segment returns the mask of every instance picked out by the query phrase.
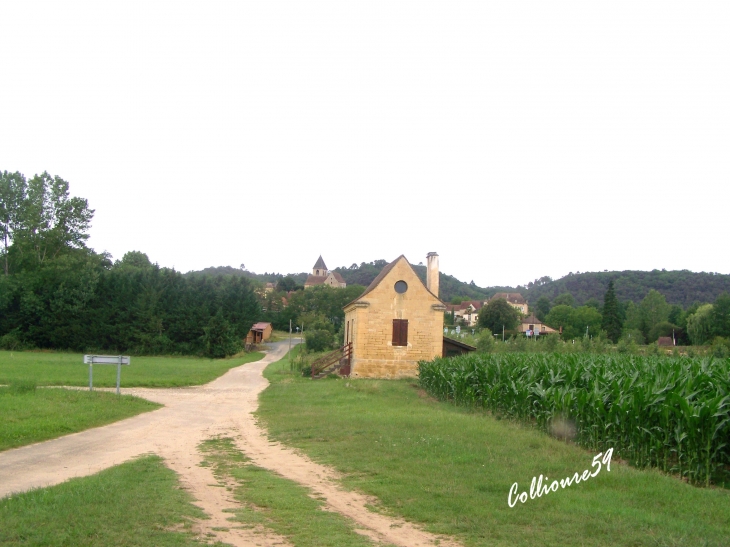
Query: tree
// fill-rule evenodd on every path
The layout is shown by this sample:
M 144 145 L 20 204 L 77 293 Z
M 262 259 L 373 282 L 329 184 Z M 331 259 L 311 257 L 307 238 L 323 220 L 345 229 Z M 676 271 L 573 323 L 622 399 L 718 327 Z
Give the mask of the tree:
M 66 251 L 74 249 L 85 249 L 85 242 L 89 237 L 87 233 L 94 211 L 89 209 L 87 199 L 70 197 L 68 183 L 59 177 L 52 177 L 45 172 L 28 180 L 25 198 L 16 211 L 17 221 L 13 237 L 13 247 L 10 251 L 16 250 L 21 261 L 27 266 L 38 266 Z
M 608 337 L 613 343 L 617 343 L 621 336 L 622 328 L 622 322 L 619 313 L 619 307 L 617 298 L 615 294 L 613 279 L 608 285 L 604 298 L 603 313 L 602 317 L 601 328 L 606 331 Z
M 640 308 L 633 301 L 629 301 L 626 307 L 626 318 L 624 324 L 624 329 L 627 330 L 643 332 L 643 322 Z
M 544 321 L 546 316 L 548 315 L 550 311 L 552 306 L 548 297 L 544 295 L 537 299 L 535 307 L 535 312 L 536 316 L 539 320 Z
M 5 275 L 9 276 L 9 259 L 8 255 L 10 243 L 11 242 L 20 222 L 20 211 L 26 197 L 27 185 L 25 177 L 20 172 L 12 173 L 5 171 L 0 173 L 0 236 L 3 242 L 3 249 L 2 251 Z
M 147 254 L 137 251 L 131 251 L 124 254 L 122 260 L 116 263 L 114 267 L 122 267 L 141 268 L 145 269 L 153 266 Z
M 563 338 L 567 340 L 572 339 L 581 338 L 587 334 L 593 336 L 598 335 L 601 327 L 601 314 L 594 308 L 587 306 L 582 306 L 578 308 L 573 308 L 567 305 L 559 305 L 552 308 L 545 320 L 546 324 L 556 329 L 563 328 Z
M 206 355 L 211 358 L 222 358 L 236 353 L 240 351 L 242 346 L 240 339 L 236 335 L 235 331 L 219 310 L 215 315 L 210 318 L 207 327 L 203 327 L 204 333 L 202 337 Z
M 492 300 L 480 310 L 478 322 L 480 326 L 488 329 L 494 334 L 502 332 L 502 329 L 509 330 L 517 327 L 519 320 L 519 312 L 504 299 L 501 298 Z
M 568 292 L 565 292 L 553 299 L 553 306 L 566 305 L 572 307 L 575 305 L 575 300 L 572 294 Z
M 296 279 L 295 281 L 291 276 L 286 276 L 277 282 L 277 291 L 283 291 L 287 292 L 295 290 L 297 287 Z
M 651 330 L 659 323 L 668 321 L 669 313 L 671 309 L 664 296 L 653 288 L 642 301 L 640 305 L 642 324 L 641 329 L 647 339 Z
M 713 304 L 706 304 L 699 307 L 696 312 L 691 315 L 687 318 L 687 331 L 690 339 L 693 345 L 701 345 L 707 343 L 713 336 Z
M 714 334 L 726 338 L 730 337 L 730 294 L 723 292 L 717 298 L 713 306 L 712 318 Z

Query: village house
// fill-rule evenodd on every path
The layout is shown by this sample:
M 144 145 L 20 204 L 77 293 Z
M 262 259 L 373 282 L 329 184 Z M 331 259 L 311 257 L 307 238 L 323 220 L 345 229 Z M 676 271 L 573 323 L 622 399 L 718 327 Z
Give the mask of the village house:
M 470 300 L 457 304 L 451 304 L 447 305 L 447 312 L 453 313 L 455 323 L 462 323 L 470 327 L 476 326 L 478 319 L 478 313 L 484 304 L 482 301 L 474 300 Z
M 328 270 L 321 256 L 321 254 L 313 267 L 312 272 L 307 278 L 304 285 L 305 289 L 315 286 L 324 285 L 337 288 L 346 288 L 346 282 L 339 273 Z
M 529 316 L 522 319 L 519 328 L 519 332 L 526 335 L 533 336 L 538 335 L 538 336 L 558 333 L 558 331 L 546 325 L 532 314 Z
M 447 307 L 438 299 L 439 283 L 438 255 L 430 252 L 427 257 L 427 281 L 425 285 L 419 278 L 406 258 L 402 255 L 386 266 L 367 288 L 362 295 L 345 306 L 345 345 L 351 344 L 350 359 L 350 374 L 355 377 L 370 377 L 389 378 L 412 377 L 417 375 L 417 363 L 421 360 L 431 360 L 443 354 L 443 314 Z
M 526 315 L 528 314 L 528 303 L 520 293 L 511 293 L 501 292 L 497 293 L 489 299 L 489 302 L 498 299 L 505 299 L 511 306 L 515 308 L 523 314 Z

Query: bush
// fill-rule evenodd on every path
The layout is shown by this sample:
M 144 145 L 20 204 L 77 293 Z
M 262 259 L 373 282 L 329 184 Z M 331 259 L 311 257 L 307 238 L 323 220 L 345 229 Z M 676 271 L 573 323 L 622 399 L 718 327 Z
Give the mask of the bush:
M 642 345 L 646 342 L 643 334 L 640 330 L 636 329 L 627 329 L 622 333 L 621 339 L 625 339 L 628 344 L 632 342 L 638 345 Z
M 559 349 L 561 342 L 558 334 L 546 335 L 544 341 L 542 344 L 545 350 L 553 353 L 559 351 Z
M 17 350 L 26 349 L 24 344 L 17 330 L 14 330 L 9 332 L 0 338 L 0 349 L 13 351 Z
M 478 339 L 476 345 L 478 352 L 490 352 L 494 350 L 496 343 L 493 336 L 489 330 L 485 330 L 482 334 Z
M 334 346 L 334 337 L 328 330 L 312 330 L 305 334 L 306 341 L 305 342 L 307 350 L 316 352 L 319 351 L 324 351 L 328 349 L 332 349 Z
M 710 350 L 713 357 L 718 358 L 727 358 L 730 354 L 730 341 L 724 338 L 718 336 L 714 339 Z
M 638 347 L 636 343 L 632 340 L 625 338 L 621 338 L 616 347 L 618 353 L 623 354 L 632 354 L 636 355 L 638 352 Z

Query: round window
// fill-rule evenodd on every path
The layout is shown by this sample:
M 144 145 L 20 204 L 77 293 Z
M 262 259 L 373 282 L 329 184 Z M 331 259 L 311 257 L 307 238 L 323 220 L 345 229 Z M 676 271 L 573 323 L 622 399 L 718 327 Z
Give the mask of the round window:
M 406 292 L 408 287 L 406 282 L 401 280 L 396 282 L 394 287 L 396 292 L 400 294 L 402 294 Z

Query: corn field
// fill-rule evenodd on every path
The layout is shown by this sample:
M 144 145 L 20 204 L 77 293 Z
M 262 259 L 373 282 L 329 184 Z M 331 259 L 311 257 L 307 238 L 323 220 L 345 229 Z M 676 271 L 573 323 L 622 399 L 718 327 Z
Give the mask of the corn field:
M 544 431 L 570 438 L 582 446 L 599 451 L 614 447 L 614 453 L 638 467 L 654 466 L 687 479 L 692 483 L 708 485 L 712 482 L 725 482 L 730 470 L 730 360 L 583 354 L 485 354 L 467 355 L 419 363 L 419 381 L 421 386 L 434 397 L 461 405 L 485 408 L 496 414 L 535 424 Z

